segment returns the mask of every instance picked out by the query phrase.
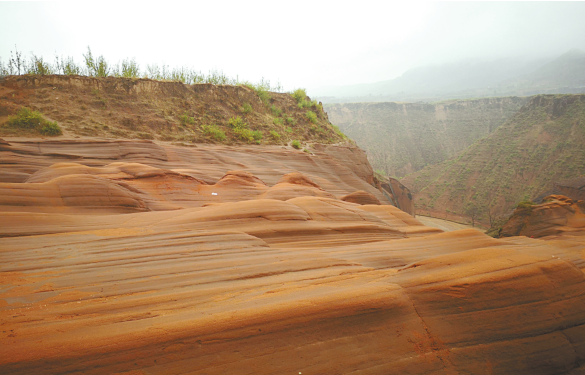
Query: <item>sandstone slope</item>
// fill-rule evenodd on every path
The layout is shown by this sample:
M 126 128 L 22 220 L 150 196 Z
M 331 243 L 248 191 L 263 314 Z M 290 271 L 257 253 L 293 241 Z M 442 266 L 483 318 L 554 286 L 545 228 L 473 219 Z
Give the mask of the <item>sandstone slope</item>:
M 372 172 L 357 166 L 368 163 L 358 149 L 325 145 L 313 155 L 280 146 L 235 147 L 204 145 L 181 147 L 146 141 L 82 140 L 53 141 L 8 139 L 1 143 L 0 254 L 0 373 L 5 374 L 187 374 L 445 374 L 493 373 L 504 374 L 575 374 L 585 370 L 585 246 L 578 242 L 537 240 L 524 237 L 493 239 L 472 228 L 442 234 L 388 203 L 386 196 L 372 186 Z

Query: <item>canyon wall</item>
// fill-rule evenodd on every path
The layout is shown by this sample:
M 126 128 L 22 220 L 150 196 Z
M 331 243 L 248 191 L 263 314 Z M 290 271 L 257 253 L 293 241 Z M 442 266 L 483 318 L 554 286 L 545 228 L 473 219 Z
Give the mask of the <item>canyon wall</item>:
M 457 156 L 436 165 L 430 166 L 401 180 L 413 190 L 417 210 L 437 214 L 454 213 L 468 217 L 472 215 L 489 226 L 490 218 L 508 215 L 517 203 L 524 200 L 534 200 L 544 192 L 551 190 L 556 182 L 579 177 L 585 173 L 585 95 L 541 95 L 532 98 L 508 121 L 488 136 L 478 141 Z
M 436 103 L 363 103 L 325 104 L 325 109 L 331 121 L 366 151 L 373 168 L 389 176 L 400 178 L 417 171 L 428 165 L 436 164 L 458 154 L 477 140 L 490 134 L 516 112 L 525 102 L 526 98 L 508 97 L 448 101 Z

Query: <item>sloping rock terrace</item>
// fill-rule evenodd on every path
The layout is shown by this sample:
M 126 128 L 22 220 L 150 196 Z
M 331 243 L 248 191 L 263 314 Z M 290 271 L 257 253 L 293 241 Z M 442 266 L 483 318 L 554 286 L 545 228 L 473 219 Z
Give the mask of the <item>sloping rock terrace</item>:
M 1 171 L 0 198 L 0 374 L 107 374 L 298 374 L 581 374 L 585 364 L 585 246 L 580 241 L 546 241 L 524 237 L 493 239 L 474 229 L 446 232 L 425 226 L 391 204 L 371 183 L 367 170 L 355 170 L 355 152 L 331 145 L 313 155 L 278 147 L 250 147 L 202 146 L 187 148 L 146 142 L 73 140 L 66 142 L 38 142 L 10 140 L 0 144 Z

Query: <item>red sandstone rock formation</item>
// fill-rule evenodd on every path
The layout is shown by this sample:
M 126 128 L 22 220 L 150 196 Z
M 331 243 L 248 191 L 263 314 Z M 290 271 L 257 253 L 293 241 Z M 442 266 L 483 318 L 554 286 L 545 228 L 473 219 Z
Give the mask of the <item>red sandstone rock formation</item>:
M 387 181 L 375 181 L 376 186 L 382 191 L 385 196 L 393 205 L 410 214 L 415 217 L 415 208 L 413 199 L 410 190 L 396 179 L 389 177 Z
M 544 198 L 542 204 L 535 205 L 516 208 L 513 214 L 508 221 L 502 228 L 500 236 L 505 237 L 522 235 L 527 237 L 551 239 L 562 238 L 566 239 L 570 237 L 575 238 L 581 238 L 585 244 L 585 201 L 576 201 L 561 195 L 551 195 Z
M 341 200 L 354 203 L 363 205 L 370 204 L 379 205 L 380 201 L 373 195 L 366 192 L 360 190 L 349 194 L 341 198 Z
M 521 237 L 494 239 L 472 229 L 446 233 L 423 225 L 407 213 L 389 204 L 357 204 L 339 198 L 357 195 L 385 203 L 387 198 L 349 167 L 346 150 L 325 150 L 312 155 L 278 147 L 248 147 L 202 146 L 187 148 L 137 141 L 10 142 L 1 143 L 0 232 L 0 373 L 5 374 L 185 374 L 482 374 L 579 374 L 585 363 L 585 246 L 577 242 L 540 240 Z

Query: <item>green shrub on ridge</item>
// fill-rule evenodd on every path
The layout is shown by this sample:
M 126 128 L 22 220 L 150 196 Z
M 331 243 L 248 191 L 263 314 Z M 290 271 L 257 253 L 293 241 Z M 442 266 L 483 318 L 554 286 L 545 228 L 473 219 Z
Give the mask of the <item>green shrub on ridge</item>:
M 516 205 L 516 208 L 532 208 L 535 204 L 534 202 L 525 200 L 520 202 Z
M 291 96 L 298 102 L 296 103 L 300 103 L 306 99 L 307 93 L 306 95 L 306 90 L 301 88 L 299 88 L 297 89 L 291 93 Z

